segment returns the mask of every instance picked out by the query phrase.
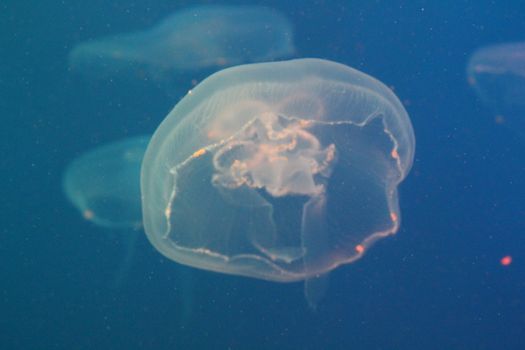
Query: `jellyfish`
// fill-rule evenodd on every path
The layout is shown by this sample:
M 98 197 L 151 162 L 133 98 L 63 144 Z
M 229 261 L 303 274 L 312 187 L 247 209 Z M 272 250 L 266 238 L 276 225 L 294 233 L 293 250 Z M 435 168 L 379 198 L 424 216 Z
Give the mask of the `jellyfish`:
M 68 198 L 80 212 L 84 218 L 105 229 L 118 230 L 124 236 L 125 254 L 116 271 L 109 288 L 119 290 L 130 271 L 136 250 L 138 238 L 143 234 L 142 227 L 142 221 L 140 187 L 140 174 L 142 159 L 151 135 L 130 137 L 101 146 L 89 151 L 75 160 L 67 167 L 64 177 L 64 190 Z M 187 269 L 178 269 L 176 282 L 179 293 L 178 304 L 180 308 L 178 323 L 182 326 L 186 326 L 191 320 L 194 301 L 194 275 Z
M 467 75 L 469 83 L 485 103 L 493 108 L 496 113 L 508 113 L 519 112 L 521 115 L 525 110 L 525 42 L 518 43 L 508 43 L 485 47 L 479 49 L 473 53 L 469 60 L 467 67 Z
M 275 10 L 258 6 L 218 6 L 209 5 L 192 7 L 179 11 L 161 21 L 158 25 L 140 32 L 120 34 L 79 44 L 69 53 L 69 64 L 71 69 L 95 78 L 103 78 L 125 72 L 133 71 L 145 73 L 152 77 L 166 77 L 168 71 L 185 72 L 209 68 L 229 66 L 248 62 L 265 61 L 292 55 L 294 51 L 292 25 L 284 15 Z
M 208 77 L 178 103 L 156 130 L 146 150 L 141 172 L 143 222 L 147 237 L 156 249 L 171 260 L 201 269 L 277 282 L 305 281 L 305 292 L 309 304 L 314 306 L 323 295 L 328 273 L 340 265 L 351 263 L 362 257 L 376 240 L 395 234 L 400 224 L 397 187 L 411 169 L 415 147 L 415 138 L 408 114 L 393 92 L 376 79 L 342 64 L 320 59 L 298 59 L 289 61 L 249 64 L 225 69 Z
M 64 191 L 67 197 L 79 211 L 84 218 L 99 226 L 114 229 L 136 229 L 142 227 L 142 216 L 140 190 L 140 172 L 143 156 L 151 135 L 133 137 L 99 147 L 84 154 L 69 164 L 65 172 L 63 180 Z
M 142 218 L 140 188 L 140 172 L 143 156 L 151 135 L 132 137 L 99 147 L 84 154 L 70 163 L 66 169 L 63 179 L 63 186 L 66 196 L 86 220 L 91 221 L 96 225 L 114 231 L 118 230 L 124 233 L 120 236 L 123 240 L 125 248 L 124 256 L 117 269 L 110 287 L 114 289 L 119 289 L 128 273 L 134 256 L 138 239 L 142 231 Z

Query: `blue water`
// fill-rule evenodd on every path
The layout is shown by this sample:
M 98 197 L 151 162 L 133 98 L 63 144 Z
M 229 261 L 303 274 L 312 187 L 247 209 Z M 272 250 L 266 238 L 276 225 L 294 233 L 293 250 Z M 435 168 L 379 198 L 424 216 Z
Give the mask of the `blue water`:
M 305 303 L 301 284 L 279 284 L 186 268 L 160 256 L 141 233 L 133 254 L 128 256 L 130 239 L 119 232 L 101 229 L 83 220 L 62 194 L 62 172 L 70 160 L 92 147 L 127 136 L 152 132 L 175 103 L 174 94 L 153 86 L 144 91 L 132 84 L 123 87 L 110 83 L 90 86 L 67 72 L 67 54 L 75 44 L 90 38 L 148 27 L 175 10 L 188 5 L 207 2 L 121 1 L 0 1 L 0 236 L 0 349 L 516 349 L 525 349 L 525 137 L 509 123 L 496 123 L 494 112 L 480 101 L 466 81 L 465 68 L 469 55 L 479 46 L 525 39 L 525 6 L 519 1 L 296 1 L 236 1 L 231 4 L 256 3 L 278 8 L 290 18 L 296 29 L 297 56 L 332 59 L 363 71 L 390 85 L 404 103 L 414 126 L 417 142 L 414 169 L 400 187 L 402 227 L 396 236 L 380 241 L 361 260 L 333 271 L 326 297 L 313 312 Z M 502 266 L 499 260 L 508 254 L 514 258 L 510 266 Z

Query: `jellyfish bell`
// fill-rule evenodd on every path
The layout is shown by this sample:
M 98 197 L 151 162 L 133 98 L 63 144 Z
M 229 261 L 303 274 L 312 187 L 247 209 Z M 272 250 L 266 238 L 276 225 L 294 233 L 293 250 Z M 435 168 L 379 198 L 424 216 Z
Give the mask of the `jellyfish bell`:
M 67 198 L 86 220 L 106 230 L 111 234 L 118 233 L 117 239 L 124 247 L 125 253 L 116 270 L 115 276 L 110 286 L 111 289 L 118 289 L 122 286 L 131 267 L 135 253 L 138 240 L 142 233 L 142 218 L 140 188 L 140 172 L 143 156 L 151 135 L 131 137 L 97 147 L 88 151 L 72 161 L 66 168 L 63 178 L 63 189 Z
M 140 78 L 166 79 L 166 77 L 174 78 L 168 73 L 194 72 L 206 69 L 215 69 L 242 63 L 264 61 L 290 56 L 294 53 L 293 38 L 293 29 L 289 20 L 282 14 L 275 10 L 260 6 L 245 6 L 203 5 L 183 9 L 165 18 L 152 28 L 136 32 L 118 34 L 81 43 L 74 47 L 69 56 L 70 69 L 92 79 L 101 79 L 134 73 Z
M 245 65 L 226 69 L 210 76 L 175 106 L 155 132 L 147 149 L 142 166 L 141 185 L 145 231 L 151 243 L 165 256 L 182 264 L 213 271 L 279 282 L 305 281 L 307 299 L 313 305 L 323 294 L 325 276 L 337 266 L 352 262 L 361 257 L 375 240 L 395 233 L 400 225 L 397 187 L 409 171 L 413 160 L 415 141 L 409 117 L 397 97 L 383 84 L 370 76 L 344 65 L 322 59 L 301 59 L 288 61 Z
M 132 137 L 98 147 L 85 153 L 71 162 L 66 169 L 63 179 L 63 186 L 66 196 L 84 218 L 98 226 L 115 229 L 140 229 L 142 225 L 142 215 L 140 191 L 140 172 L 142 160 L 151 135 Z
M 495 121 L 498 123 L 510 118 L 515 129 L 522 129 L 525 124 L 524 120 L 525 108 L 525 42 L 517 42 L 515 43 L 505 43 L 483 47 L 478 49 L 470 56 L 467 66 L 467 80 L 480 98 L 495 114 L 499 116 Z
M 495 125 L 501 125 L 520 139 L 525 138 L 525 87 L 525 42 L 515 42 L 513 43 L 504 43 L 482 47 L 478 49 L 470 56 L 467 66 L 467 80 L 488 111 L 492 114 Z

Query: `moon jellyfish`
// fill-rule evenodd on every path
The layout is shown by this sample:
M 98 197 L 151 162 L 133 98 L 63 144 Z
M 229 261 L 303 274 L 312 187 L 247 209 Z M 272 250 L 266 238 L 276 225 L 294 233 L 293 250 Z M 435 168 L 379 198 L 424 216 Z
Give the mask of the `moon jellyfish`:
M 525 112 L 525 43 L 509 43 L 485 47 L 480 49 L 473 53 L 468 63 L 467 70 L 468 80 L 470 84 L 476 91 L 483 101 L 493 107 L 497 113 L 502 113 L 518 111 Z
M 143 157 L 151 135 L 130 138 L 94 149 L 74 160 L 66 169 L 63 181 L 64 190 L 68 198 L 80 212 L 84 218 L 100 226 L 110 228 L 140 228 L 142 224 L 142 215 L 140 191 L 140 170 Z
M 157 250 L 174 261 L 202 269 L 278 282 L 306 281 L 306 297 L 314 305 L 322 293 L 322 283 L 316 283 L 335 268 L 359 259 L 376 240 L 396 233 L 400 225 L 397 186 L 407 176 L 413 160 L 415 140 L 410 120 L 398 98 L 381 82 L 361 72 L 341 64 L 319 59 L 299 59 L 290 61 L 244 65 L 223 70 L 206 79 L 180 101 L 156 130 L 144 156 L 141 179 L 144 227 L 148 238 Z
M 142 234 L 142 221 L 140 187 L 140 173 L 143 156 L 152 135 L 145 135 L 136 137 L 131 137 L 99 147 L 86 153 L 75 160 L 67 167 L 64 178 L 64 189 L 68 198 L 75 205 L 85 218 L 102 227 L 112 229 L 117 229 L 124 234 L 119 236 L 123 241 L 125 253 L 116 269 L 110 288 L 114 290 L 120 289 L 130 271 L 137 247 L 137 242 Z M 189 269 L 178 269 L 176 282 L 178 291 L 179 319 L 179 324 L 186 325 L 191 321 L 194 301 L 194 277 Z
M 140 32 L 121 34 L 82 43 L 75 47 L 68 56 L 71 69 L 96 77 L 103 77 L 113 75 L 122 71 L 142 71 L 158 77 L 164 71 L 184 71 L 227 66 L 248 62 L 265 61 L 292 55 L 294 51 L 292 26 L 284 15 L 275 10 L 257 6 L 215 6 L 211 5 L 194 7 L 182 10 L 166 18 L 153 28 Z
M 101 227 L 122 231 L 128 234 L 118 236 L 123 242 L 125 253 L 115 272 L 111 285 L 111 289 L 119 289 L 127 276 L 133 260 L 138 239 L 141 233 L 142 221 L 140 189 L 140 172 L 143 156 L 151 135 L 129 138 L 96 148 L 75 159 L 66 169 L 63 181 L 64 190 L 68 198 L 80 212 L 84 218 Z

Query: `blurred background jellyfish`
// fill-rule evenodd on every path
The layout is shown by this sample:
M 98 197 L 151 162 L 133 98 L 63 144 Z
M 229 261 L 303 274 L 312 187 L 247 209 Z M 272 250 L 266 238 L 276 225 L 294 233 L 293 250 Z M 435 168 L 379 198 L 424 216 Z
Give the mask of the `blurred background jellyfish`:
M 358 260 L 377 239 L 394 234 L 400 226 L 397 187 L 411 169 L 415 147 L 415 140 L 410 119 L 397 97 L 381 82 L 348 66 L 320 59 L 300 59 L 288 61 L 243 65 L 223 70 L 206 79 L 180 101 L 156 130 L 148 147 L 143 162 L 141 180 L 144 228 L 151 243 L 165 256 L 180 263 L 207 270 L 279 282 L 305 281 L 305 292 L 308 301 L 313 307 L 323 295 L 328 273 L 337 267 Z
M 507 43 L 484 47 L 479 49 L 472 54 L 467 65 L 467 76 L 469 84 L 472 86 L 482 101 L 496 113 L 498 122 L 504 122 L 508 115 L 518 130 L 525 126 L 525 42 L 519 42 L 517 43 Z
M 142 225 L 142 218 L 140 196 L 140 169 L 144 153 L 151 136 L 144 136 L 134 137 L 98 147 L 84 154 L 70 163 L 64 174 L 63 185 L 66 196 L 80 212 L 84 218 L 99 226 L 117 229 L 140 229 Z
M 78 210 L 84 218 L 98 226 L 109 229 L 122 231 L 126 248 L 125 256 L 117 270 L 112 287 L 117 288 L 121 285 L 131 265 L 135 251 L 138 238 L 142 231 L 142 220 L 140 190 L 140 172 L 143 156 L 151 135 L 129 138 L 96 148 L 82 155 L 70 163 L 65 172 L 63 180 L 63 187 L 67 198 Z
M 140 187 L 140 174 L 142 159 L 152 135 L 142 135 L 128 138 L 98 147 L 89 151 L 73 161 L 66 169 L 63 182 L 65 192 L 67 197 L 79 211 L 84 218 L 103 228 L 117 230 L 122 233 L 119 237 L 125 236 L 125 255 L 116 272 L 111 285 L 111 289 L 119 289 L 127 276 L 132 264 L 139 238 L 142 234 L 142 217 Z M 177 269 L 177 285 L 180 295 L 178 312 L 180 325 L 185 325 L 190 321 L 193 308 L 193 300 L 194 278 L 189 269 Z
M 216 6 L 211 5 L 192 7 L 181 10 L 166 18 L 152 28 L 139 32 L 119 34 L 82 43 L 76 46 L 69 54 L 69 64 L 71 69 L 92 78 L 102 78 L 135 71 L 141 71 L 152 77 L 165 79 L 168 72 L 177 74 L 192 71 L 225 67 L 250 62 L 266 61 L 291 56 L 294 52 L 292 25 L 284 15 L 275 10 L 258 6 Z

